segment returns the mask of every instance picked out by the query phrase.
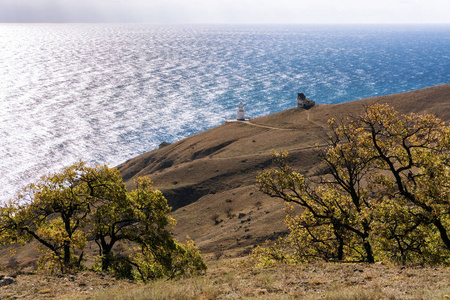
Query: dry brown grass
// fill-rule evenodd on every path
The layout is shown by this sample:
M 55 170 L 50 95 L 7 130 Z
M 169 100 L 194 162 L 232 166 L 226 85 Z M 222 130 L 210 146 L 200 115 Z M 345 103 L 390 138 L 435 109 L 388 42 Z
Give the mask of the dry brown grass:
M 133 289 L 133 293 L 113 290 L 96 293 L 90 299 L 153 299 L 337 299 L 445 299 L 450 296 L 450 269 L 425 267 L 414 266 L 402 268 L 395 266 L 359 264 L 333 264 L 327 263 L 307 264 L 299 266 L 279 266 L 265 269 L 253 268 L 238 269 L 223 265 L 219 262 L 211 268 L 207 276 L 200 278 L 187 279 L 176 281 L 160 281 Z
M 362 264 L 318 263 L 295 266 L 282 265 L 269 268 L 248 267 L 248 268 L 235 267 L 236 259 L 210 260 L 207 276 L 176 280 L 160 280 L 146 284 L 114 279 L 106 275 L 98 275 L 88 272 L 76 274 L 70 279 L 70 275 L 64 276 L 19 275 L 15 284 L 0 288 L 0 299 L 107 299 L 111 300 L 116 299 L 232 299 L 346 299 L 450 299 L 450 268 L 440 267 L 409 266 L 403 267 L 378 264 Z
M 77 274 L 74 281 L 54 276 L 20 275 L 15 284 L 0 288 L 0 299 L 26 299 L 71 298 L 110 299 L 327 299 L 450 299 L 450 269 L 413 267 L 403 268 L 381 265 L 347 264 L 311 264 L 294 267 L 290 266 L 281 266 L 269 269 L 238 269 L 222 265 L 225 260 L 248 253 L 256 245 L 260 245 L 267 239 L 275 239 L 286 230 L 284 223 L 283 202 L 260 193 L 255 183 L 256 173 L 272 166 L 270 151 L 282 149 L 290 150 L 290 165 L 302 173 L 311 174 L 317 171 L 317 156 L 309 146 L 322 142 L 323 130 L 329 117 L 339 118 L 360 113 L 364 105 L 375 102 L 390 104 L 401 113 L 429 111 L 448 122 L 450 118 L 450 84 L 406 93 L 372 98 L 335 105 L 319 105 L 307 111 L 294 108 L 286 111 L 255 119 L 248 123 L 229 123 L 206 131 L 160 149 L 146 153 L 119 166 L 120 170 L 130 186 L 133 176 L 150 176 L 158 188 L 163 190 L 173 206 L 177 208 L 172 214 L 178 222 L 174 234 L 180 240 L 189 235 L 211 263 L 207 277 L 172 281 L 159 281 L 145 285 L 135 284 L 89 273 Z M 34 247 L 26 246 L 18 250 L 14 257 L 21 264 L 35 259 L 37 254 Z M 8 246 L 0 249 L 0 265 L 7 265 L 11 259 Z M 212 221 L 210 217 L 216 214 L 221 222 Z M 85 250 L 94 255 L 97 251 L 95 247 Z
M 435 114 L 446 121 L 450 121 L 450 84 L 410 92 L 366 99 L 335 105 L 319 105 L 308 110 L 294 108 L 277 113 L 253 119 L 245 123 L 239 122 L 227 123 L 184 139 L 160 149 L 148 152 L 121 165 L 119 169 L 129 184 L 133 176 L 150 176 L 158 189 L 162 189 L 172 206 L 176 209 L 172 214 L 178 222 L 175 234 L 181 239 L 188 235 L 193 239 L 201 250 L 206 253 L 246 248 L 276 237 L 279 232 L 285 230 L 283 210 L 283 203 L 260 193 L 255 183 L 258 172 L 271 167 L 271 150 L 289 150 L 289 165 L 301 173 L 310 175 L 316 171 L 318 159 L 315 150 L 307 147 L 324 143 L 324 130 L 328 128 L 327 120 L 333 117 L 339 119 L 360 114 L 366 105 L 373 103 L 387 103 L 402 113 L 422 113 L 426 111 Z M 232 218 L 229 209 L 237 216 L 241 213 L 248 214 L 246 219 Z M 209 218 L 217 214 L 219 224 Z M 170 166 L 163 162 L 171 161 Z M 296 102 L 293 98 L 293 108 Z

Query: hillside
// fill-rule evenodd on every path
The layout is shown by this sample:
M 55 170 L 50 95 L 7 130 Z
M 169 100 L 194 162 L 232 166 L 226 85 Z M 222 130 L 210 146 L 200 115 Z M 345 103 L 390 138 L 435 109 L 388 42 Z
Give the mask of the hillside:
M 365 106 L 372 103 L 387 103 L 402 113 L 432 113 L 446 121 L 450 121 L 450 84 L 405 93 L 371 98 L 334 105 L 319 105 L 307 110 L 295 108 L 244 122 L 227 123 L 134 158 L 118 167 L 129 187 L 132 187 L 132 179 L 137 176 L 150 176 L 157 188 L 162 190 L 174 210 L 172 214 L 178 222 L 175 234 L 181 239 L 189 234 L 203 252 L 218 256 L 224 253 L 236 253 L 248 251 L 254 245 L 281 235 L 285 231 L 283 221 L 283 204 L 281 200 L 269 198 L 258 191 L 255 178 L 258 172 L 271 167 L 271 151 L 283 149 L 290 152 L 290 163 L 296 170 L 310 175 L 317 171 L 318 160 L 312 145 L 324 143 L 327 127 L 327 120 L 333 117 L 337 119 L 360 114 Z M 297 106 L 294 98 L 292 106 Z
M 258 172 L 271 168 L 271 151 L 282 149 L 290 151 L 290 163 L 295 169 L 312 176 L 320 170 L 313 145 L 324 143 L 328 119 L 360 114 L 365 105 L 373 103 L 388 103 L 401 112 L 431 113 L 450 122 L 450 84 L 406 93 L 366 99 L 335 105 L 319 105 L 308 110 L 294 108 L 247 122 L 226 123 L 157 150 L 151 151 L 128 161 L 118 167 L 128 186 L 132 188 L 132 179 L 137 176 L 150 176 L 157 187 L 163 191 L 174 209 L 172 214 L 178 222 L 175 232 L 177 238 L 182 239 L 187 235 L 194 239 L 209 266 L 206 276 L 180 280 L 163 280 L 145 284 L 116 279 L 105 273 L 95 273 L 89 270 L 77 273 L 50 275 L 33 272 L 38 254 L 35 242 L 22 246 L 0 246 L 0 278 L 14 278 L 14 283 L 0 287 L 0 299 L 106 299 L 182 299 L 219 299 L 226 298 L 271 299 L 316 298 L 336 299 L 450 299 L 448 266 L 427 266 L 416 264 L 405 266 L 386 265 L 380 262 L 373 264 L 358 263 L 342 264 L 318 262 L 293 266 L 283 265 L 262 269 L 255 266 L 237 267 L 233 264 L 242 260 L 241 256 L 268 239 L 273 239 L 285 233 L 283 205 L 282 200 L 269 198 L 258 191 L 255 178 Z M 84 251 L 96 256 L 98 250 L 94 242 L 89 242 Z M 121 250 L 126 251 L 127 247 L 121 244 Z

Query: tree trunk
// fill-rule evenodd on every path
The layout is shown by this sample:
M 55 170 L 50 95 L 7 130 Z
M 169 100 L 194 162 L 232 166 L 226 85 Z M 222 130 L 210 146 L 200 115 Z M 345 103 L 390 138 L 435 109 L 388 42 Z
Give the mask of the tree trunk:
M 70 244 L 69 244 L 66 242 L 65 242 L 63 247 L 64 251 L 64 267 L 67 271 L 70 267 L 71 259 Z
M 344 240 L 342 238 L 338 238 L 339 242 L 337 257 L 338 261 L 342 261 L 343 259 L 344 254 L 343 250 L 344 244 Z
M 106 272 L 111 264 L 112 256 L 110 251 L 106 252 L 103 252 L 102 259 L 102 271 Z
M 446 247 L 446 248 L 450 250 L 450 240 L 448 236 L 447 231 L 444 226 L 440 220 L 435 220 L 433 223 L 437 228 L 439 231 L 441 238 L 444 243 Z
M 112 252 L 112 248 L 117 240 L 114 236 L 109 242 L 109 243 L 106 242 L 105 237 L 101 236 L 100 238 L 99 236 L 101 248 L 102 262 L 102 271 L 108 271 L 108 269 L 111 264 L 112 259 L 113 257 Z
M 374 260 L 374 258 L 372 248 L 369 242 L 365 240 L 363 243 L 364 249 L 365 249 L 367 262 L 372 263 L 376 262 Z

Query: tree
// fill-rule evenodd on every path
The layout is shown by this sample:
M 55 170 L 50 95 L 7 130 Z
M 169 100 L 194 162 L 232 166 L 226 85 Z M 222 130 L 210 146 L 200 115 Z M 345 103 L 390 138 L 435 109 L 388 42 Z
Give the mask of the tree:
M 379 192 L 383 197 L 379 204 L 379 208 L 383 208 L 379 224 L 385 233 L 384 238 L 394 240 L 402 261 L 406 260 L 407 253 L 414 252 L 430 259 L 442 261 L 439 255 L 449 253 L 450 247 L 449 231 L 450 227 L 449 217 L 450 211 L 450 164 L 450 127 L 434 116 L 429 114 L 417 115 L 418 114 L 400 115 L 392 108 L 386 105 L 375 105 L 366 109 L 366 113 L 353 122 L 364 129 L 365 139 L 364 146 L 376 162 L 375 167 L 379 174 L 375 180 Z M 388 217 L 393 211 L 398 213 Z
M 28 185 L 18 196 L 15 200 L 11 201 L 1 208 L 0 231 L 3 235 L 2 242 L 24 242 L 35 239 L 46 249 L 44 259 L 49 258 L 57 262 L 61 271 L 65 271 L 79 266 L 83 256 L 83 249 L 86 244 L 86 234 L 84 230 L 88 214 L 91 212 L 92 206 L 96 199 L 97 188 L 99 184 L 96 180 L 86 175 L 92 170 L 83 163 L 76 163 L 59 173 L 41 177 L 37 183 Z M 76 251 L 80 255 L 75 255 Z
M 175 224 L 175 220 L 169 216 L 170 208 L 167 203 L 161 192 L 154 189 L 151 180 L 147 178 L 140 178 L 135 181 L 136 189 L 128 193 L 125 198 L 119 197 L 114 197 L 98 207 L 93 215 L 94 224 L 94 237 L 102 257 L 102 269 L 106 271 L 111 261 L 111 251 L 114 245 L 119 241 L 125 240 L 133 242 L 148 248 L 154 253 L 156 257 L 162 260 L 173 249 L 175 248 L 175 242 L 171 236 L 170 230 Z
M 300 214 L 286 217 L 286 221 L 291 233 L 289 238 L 298 255 L 304 258 L 319 257 L 329 260 L 347 260 L 359 257 L 367 262 L 374 262 L 377 256 L 405 262 L 409 260 L 424 259 L 433 262 L 442 262 L 449 249 L 450 211 L 449 184 L 450 172 L 449 161 L 450 129 L 444 122 L 431 115 L 400 115 L 387 105 L 373 105 L 366 108 L 365 113 L 358 117 L 339 122 L 333 119 L 329 121 L 331 132 L 328 138 L 328 149 L 317 152 L 328 172 L 317 181 L 307 179 L 287 166 L 285 162 L 285 154 L 275 154 L 275 161 L 277 168 L 259 175 L 258 181 L 263 192 L 273 197 L 281 198 L 288 203 L 299 205 L 304 211 Z
M 86 167 L 84 163 L 77 163 L 59 173 L 42 177 L 38 183 L 27 186 L 17 198 L 0 208 L 0 243 L 23 243 L 34 239 L 38 241 L 45 250 L 46 254 L 42 259 L 52 263 L 57 263 L 61 272 L 79 268 L 83 258 L 83 250 L 88 240 L 94 240 L 98 246 L 102 270 L 114 272 L 113 264 L 117 262 L 113 248 L 121 241 L 131 242 L 143 255 L 138 255 L 132 251 L 129 256 L 121 260 L 131 276 L 133 265 L 140 273 L 143 265 L 161 272 L 147 273 L 140 277 L 145 280 L 165 276 L 171 277 L 184 274 L 194 274 L 203 272 L 206 268 L 197 249 L 189 243 L 184 246 L 173 239 L 170 229 L 175 225 L 175 220 L 169 216 L 170 208 L 161 192 L 154 189 L 151 180 L 147 178 L 136 179 L 136 189 L 128 193 L 117 169 L 111 169 L 106 166 Z M 140 257 L 137 262 L 134 257 Z M 180 267 L 187 268 L 180 271 Z
M 163 195 L 159 190 L 155 190 L 150 179 L 143 177 L 135 180 L 136 188 L 127 194 L 125 198 L 119 197 L 114 197 L 109 201 L 98 207 L 93 215 L 94 223 L 94 236 L 102 257 L 102 269 L 106 272 L 114 261 L 112 254 L 113 246 L 120 241 L 132 241 L 136 246 L 129 257 L 122 260 L 135 267 L 139 274 L 139 278 L 144 281 L 166 276 L 172 278 L 187 274 L 192 275 L 200 274 L 206 270 L 206 266 L 203 261 L 200 254 L 191 241 L 184 244 L 179 243 L 172 238 L 171 230 L 176 222 L 169 214 L 171 209 Z
M 286 223 L 290 231 L 289 239 L 296 250 L 295 255 L 304 260 L 316 258 L 322 258 L 326 260 L 360 260 L 374 262 L 373 250 L 369 240 L 371 219 L 367 212 L 370 206 L 367 196 L 367 192 L 361 185 L 361 180 L 366 171 L 365 160 L 358 162 L 358 158 L 352 158 L 351 153 L 347 152 L 340 147 L 330 148 L 328 154 L 321 156 L 331 170 L 331 178 L 322 177 L 318 184 L 308 180 L 302 175 L 292 170 L 285 162 L 287 153 L 275 154 L 275 162 L 277 169 L 266 172 L 258 176 L 258 181 L 263 192 L 273 197 L 281 198 L 287 202 L 302 207 L 303 211 L 300 215 L 287 215 Z M 348 154 L 340 159 L 339 153 Z

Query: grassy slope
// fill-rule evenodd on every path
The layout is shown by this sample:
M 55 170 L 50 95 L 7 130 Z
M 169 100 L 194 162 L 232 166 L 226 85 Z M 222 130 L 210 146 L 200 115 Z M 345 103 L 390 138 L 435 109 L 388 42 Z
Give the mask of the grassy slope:
M 227 258 L 208 262 L 209 268 L 206 276 L 176 280 L 158 280 L 147 284 L 132 283 L 127 280 L 116 280 L 108 275 L 96 274 L 89 271 L 59 276 L 41 275 L 18 275 L 14 284 L 0 288 L 0 299 L 124 299 L 178 299 L 304 299 L 381 299 L 444 299 L 450 299 L 450 273 L 448 268 L 436 267 L 409 266 L 405 267 L 376 264 L 348 264 L 316 263 L 293 266 L 281 265 L 263 269 L 255 267 L 234 267 Z
M 374 102 L 390 104 L 403 113 L 412 112 L 421 113 L 425 111 L 432 113 L 447 121 L 450 121 L 450 84 L 405 93 L 366 99 L 335 105 L 319 105 L 309 110 L 294 108 L 270 115 L 254 119 L 249 122 L 227 123 L 179 141 L 164 148 L 148 152 L 126 162 L 119 167 L 128 185 L 132 188 L 132 178 L 136 176 L 150 176 L 154 181 L 156 187 L 162 190 L 174 208 L 173 215 L 178 220 L 175 235 L 182 240 L 188 234 L 206 256 L 215 257 L 224 253 L 234 255 L 248 251 L 254 245 L 269 239 L 275 238 L 285 231 L 282 200 L 269 198 L 258 191 L 255 178 L 258 172 L 271 167 L 271 151 L 282 149 L 290 151 L 291 166 L 306 174 L 312 174 L 318 161 L 311 146 L 317 143 L 321 144 L 327 127 L 327 120 L 332 117 L 341 118 L 350 115 L 358 115 L 366 105 Z M 38 254 L 34 243 L 19 250 L 14 256 L 18 263 L 35 260 Z M 12 247 L 1 247 L 0 252 L 0 265 L 6 265 L 11 258 L 9 251 Z M 216 225 L 210 218 L 217 214 L 220 223 Z M 89 252 L 95 253 L 95 247 L 90 247 Z
M 130 187 L 134 176 L 150 176 L 157 187 L 163 191 L 174 209 L 173 216 L 179 221 L 175 233 L 180 239 L 189 234 L 204 253 L 215 253 L 243 251 L 269 238 L 273 238 L 284 232 L 283 215 L 283 203 L 277 199 L 271 199 L 259 192 L 255 182 L 257 172 L 271 167 L 271 151 L 282 149 L 290 151 L 291 166 L 306 174 L 311 174 L 318 160 L 311 146 L 317 143 L 323 144 L 328 119 L 332 117 L 337 119 L 360 114 L 365 106 L 372 103 L 387 103 L 403 113 L 413 112 L 418 113 L 429 112 L 447 121 L 450 121 L 450 84 L 405 93 L 360 100 L 337 105 L 319 105 L 309 110 L 294 108 L 246 122 L 227 123 L 179 141 L 166 147 L 149 152 L 130 160 L 118 167 Z M 210 219 L 217 214 L 220 223 L 216 224 Z
M 220 126 L 185 139 L 159 150 L 149 152 L 118 166 L 131 188 L 133 176 L 150 176 L 154 181 L 156 187 L 162 189 L 176 209 L 173 214 L 178 221 L 176 235 L 181 238 L 190 234 L 205 255 L 209 266 L 208 276 L 177 281 L 159 281 L 145 285 L 138 285 L 90 272 L 75 274 L 73 281 L 68 276 L 19 275 L 16 283 L 0 288 L 0 298 L 11 299 L 29 299 L 68 298 L 79 299 L 85 297 L 89 299 L 211 299 L 221 298 L 254 299 L 384 299 L 450 299 L 450 290 L 448 286 L 450 273 L 448 268 L 412 266 L 407 267 L 359 264 L 310 264 L 298 266 L 280 266 L 263 270 L 256 268 L 239 269 L 226 264 L 229 259 L 223 253 L 232 256 L 242 253 L 268 238 L 275 237 L 284 231 L 283 218 L 283 205 L 281 200 L 271 199 L 259 193 L 255 183 L 256 173 L 271 166 L 270 153 L 272 149 L 285 149 L 291 152 L 291 164 L 304 173 L 311 174 L 317 162 L 314 152 L 308 147 L 316 143 L 321 143 L 327 119 L 359 114 L 365 105 L 375 102 L 388 103 L 401 112 L 430 112 L 445 120 L 450 121 L 450 84 L 402 94 L 366 99 L 338 105 L 320 105 L 308 111 L 292 109 L 253 120 L 249 123 L 231 123 Z M 36 253 L 33 247 L 25 246 L 14 255 L 19 264 L 36 258 Z M 0 251 L 0 265 L 6 264 L 10 258 L 8 248 L 2 247 Z M 215 213 L 219 214 L 220 223 L 216 225 L 210 218 Z M 86 251 L 95 253 L 95 247 L 91 247 Z

